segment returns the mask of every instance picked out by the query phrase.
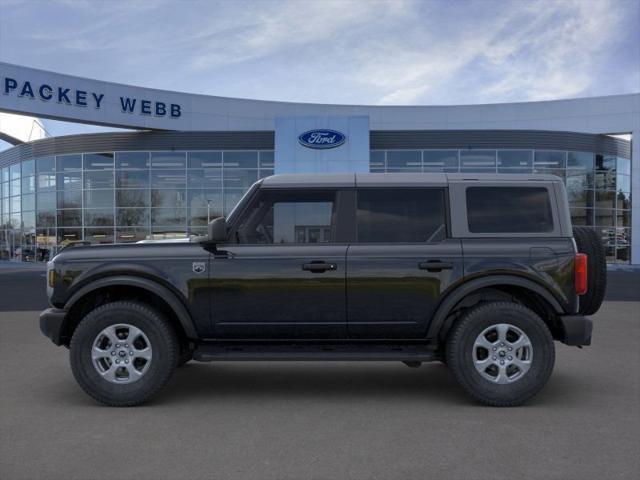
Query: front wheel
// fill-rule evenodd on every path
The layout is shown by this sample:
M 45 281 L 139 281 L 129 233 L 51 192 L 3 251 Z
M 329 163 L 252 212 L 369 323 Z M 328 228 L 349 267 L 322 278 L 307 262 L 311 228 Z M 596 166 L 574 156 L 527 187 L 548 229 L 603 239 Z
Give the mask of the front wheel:
M 453 328 L 448 338 L 446 356 L 447 364 L 462 387 L 481 403 L 492 406 L 516 406 L 524 403 L 540 391 L 547 382 L 552 372 L 555 360 L 555 350 L 552 336 L 546 324 L 531 310 L 517 303 L 505 302 L 495 302 L 481 305 L 473 308 L 464 315 Z
M 101 403 L 111 406 L 133 406 L 145 402 L 158 392 L 168 381 L 177 362 L 178 344 L 173 328 L 161 314 L 145 304 L 129 301 L 119 301 L 100 306 L 88 314 L 80 323 L 73 334 L 70 346 L 70 360 L 72 371 L 76 380 L 86 393 Z

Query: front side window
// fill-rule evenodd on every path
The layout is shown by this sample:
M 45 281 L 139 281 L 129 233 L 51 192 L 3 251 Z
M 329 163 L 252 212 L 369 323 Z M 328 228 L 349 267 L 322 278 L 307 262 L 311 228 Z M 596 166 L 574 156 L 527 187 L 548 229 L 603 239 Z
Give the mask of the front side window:
M 540 233 L 553 231 L 553 221 L 548 189 L 541 187 L 468 187 L 466 191 L 466 200 L 469 231 L 473 233 Z
M 329 243 L 335 240 L 335 191 L 317 191 L 293 192 L 263 191 L 258 198 L 243 215 L 244 219 L 236 231 L 236 239 L 239 244 L 300 244 Z
M 444 189 L 363 189 L 358 191 L 357 206 L 357 240 L 361 243 L 407 243 L 440 241 L 445 237 L 445 212 Z

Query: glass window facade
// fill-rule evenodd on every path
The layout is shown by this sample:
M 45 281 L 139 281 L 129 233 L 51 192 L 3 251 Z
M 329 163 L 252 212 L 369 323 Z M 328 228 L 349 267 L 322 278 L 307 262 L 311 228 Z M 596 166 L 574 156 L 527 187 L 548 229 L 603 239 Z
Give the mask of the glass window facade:
M 149 239 L 173 238 L 205 233 L 207 221 L 218 216 L 228 214 L 252 183 L 274 172 L 274 150 L 218 151 L 142 151 L 77 153 L 34 158 L 0 168 L 0 259 L 46 260 L 71 241 L 84 240 L 94 243 L 123 243 Z M 607 258 L 610 263 L 629 263 L 631 243 L 631 159 L 586 152 L 524 149 L 487 149 L 406 149 L 372 150 L 370 156 L 370 172 L 484 172 L 553 174 L 563 178 L 567 189 L 573 223 L 593 227 L 599 231 L 607 247 Z
M 269 151 L 166 151 L 102 152 L 53 156 L 27 160 L 0 169 L 0 258 L 30 261 L 46 261 L 71 241 L 85 240 L 95 244 L 135 242 L 146 239 L 178 238 L 193 234 L 203 234 L 210 219 L 229 213 L 250 185 L 258 179 L 274 174 L 274 152 Z

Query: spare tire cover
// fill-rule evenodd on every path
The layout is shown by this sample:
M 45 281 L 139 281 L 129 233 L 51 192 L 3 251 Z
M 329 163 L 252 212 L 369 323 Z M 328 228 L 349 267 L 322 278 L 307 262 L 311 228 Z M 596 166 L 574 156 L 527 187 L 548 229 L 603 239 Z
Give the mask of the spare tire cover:
M 596 313 L 599 309 L 604 299 L 607 281 L 606 252 L 602 240 L 593 228 L 587 227 L 576 226 L 572 229 L 578 252 L 588 255 L 587 266 L 587 291 L 584 295 L 580 296 L 579 303 L 579 313 L 583 315 L 591 315 Z

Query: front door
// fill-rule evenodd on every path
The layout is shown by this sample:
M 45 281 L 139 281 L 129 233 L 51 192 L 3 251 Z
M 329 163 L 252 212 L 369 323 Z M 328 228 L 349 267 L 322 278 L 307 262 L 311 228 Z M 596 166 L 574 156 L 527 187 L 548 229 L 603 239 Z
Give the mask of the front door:
M 348 330 L 352 338 L 422 338 L 426 333 L 428 323 L 444 291 L 463 276 L 463 260 L 460 240 L 447 238 L 445 189 L 439 188 L 378 189 L 372 188 L 363 189 L 357 191 L 356 240 L 348 249 L 347 278 Z
M 218 338 L 266 338 L 270 339 L 303 338 L 337 338 L 346 336 L 345 274 L 347 244 L 336 242 L 337 192 L 332 190 L 304 191 L 262 189 L 243 213 L 241 225 L 233 226 L 230 243 L 218 246 L 211 263 L 212 320 L 214 336 Z

